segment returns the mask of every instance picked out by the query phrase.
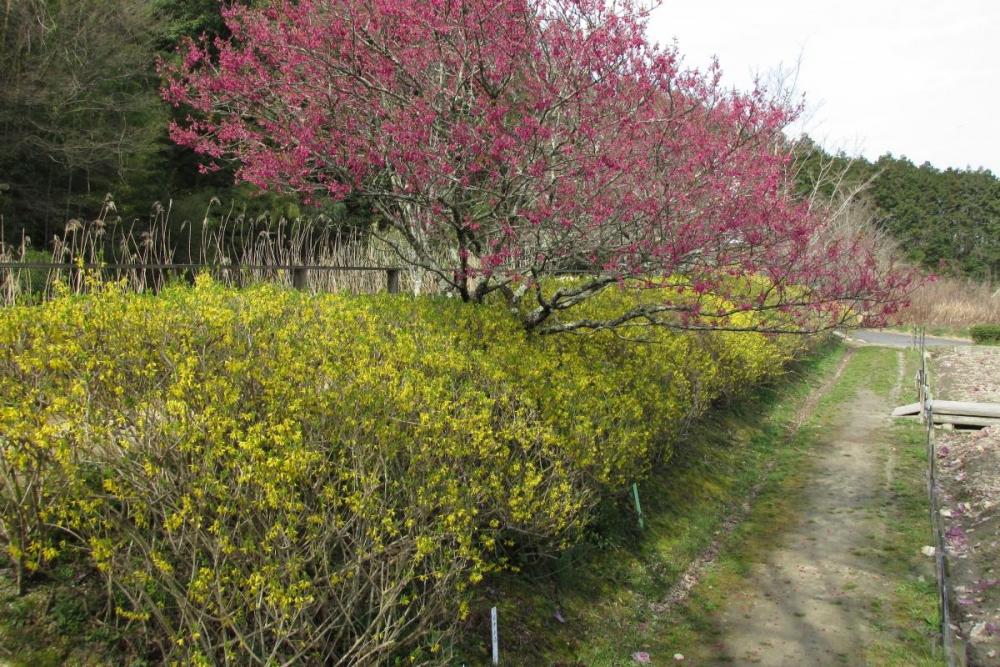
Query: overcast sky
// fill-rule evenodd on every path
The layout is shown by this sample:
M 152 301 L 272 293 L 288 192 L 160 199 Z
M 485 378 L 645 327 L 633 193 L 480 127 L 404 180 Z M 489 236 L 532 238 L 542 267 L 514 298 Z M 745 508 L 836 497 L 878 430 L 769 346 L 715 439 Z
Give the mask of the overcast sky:
M 702 67 L 716 54 L 729 84 L 748 89 L 756 71 L 766 77 L 780 68 L 798 69 L 797 90 L 804 94 L 809 112 L 803 129 L 827 147 L 874 158 L 887 152 L 906 156 L 917 164 L 927 161 L 938 167 L 985 167 L 1000 176 L 1000 2 L 994 0 L 717 0 L 666 0 L 655 12 L 649 28 L 650 38 L 665 44 L 675 39 L 687 64 Z

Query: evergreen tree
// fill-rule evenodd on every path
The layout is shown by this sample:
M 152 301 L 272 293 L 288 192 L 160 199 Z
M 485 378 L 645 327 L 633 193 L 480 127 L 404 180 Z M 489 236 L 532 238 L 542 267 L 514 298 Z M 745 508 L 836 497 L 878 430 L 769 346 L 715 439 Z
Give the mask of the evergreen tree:
M 25 0 L 0 7 L 0 181 L 6 188 L 0 211 L 7 220 L 7 234 L 25 232 L 37 246 L 60 232 L 67 218 L 84 215 L 98 207 L 107 192 L 125 193 L 136 183 L 150 178 L 157 138 L 161 135 L 166 113 L 156 93 L 157 80 L 153 66 L 155 45 L 150 4 L 145 0 Z
M 819 182 L 818 193 L 831 197 L 834 178 L 821 178 L 833 174 L 844 175 L 840 182 L 850 189 L 866 186 L 864 194 L 875 204 L 880 224 L 895 239 L 910 260 L 935 272 L 986 279 L 1000 275 L 1000 180 L 988 170 L 954 169 L 940 170 L 926 162 L 918 166 L 904 156 L 884 155 L 873 163 L 863 159 L 829 154 L 806 136 L 799 141 L 798 160 L 798 186 L 800 194 L 809 195 Z

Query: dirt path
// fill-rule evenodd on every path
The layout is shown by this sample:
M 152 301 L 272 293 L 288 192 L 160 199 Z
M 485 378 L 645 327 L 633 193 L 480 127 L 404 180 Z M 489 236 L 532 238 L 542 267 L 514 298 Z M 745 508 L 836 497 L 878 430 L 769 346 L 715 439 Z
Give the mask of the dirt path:
M 742 504 L 734 509 L 723 521 L 721 526 L 711 544 L 691 563 L 662 602 L 652 604 L 653 610 L 661 614 L 668 613 L 679 604 L 683 603 L 708 569 L 713 566 L 723 547 L 724 543 L 746 517 L 750 510 L 753 502 L 763 486 L 763 481 L 753 487 Z M 820 386 L 815 388 L 806 398 L 796 412 L 791 428 L 793 433 L 802 427 L 808 419 L 815 411 L 821 399 L 841 377 L 847 365 L 853 356 L 854 350 L 849 348 L 832 375 Z
M 766 562 L 756 564 L 747 579 L 751 585 L 732 598 L 718 620 L 723 631 L 719 659 L 727 664 L 797 665 L 864 665 L 862 651 L 873 635 L 873 628 L 878 621 L 879 599 L 891 584 L 880 574 L 871 550 L 886 527 L 882 512 L 893 473 L 892 447 L 885 430 L 894 397 L 882 397 L 864 388 L 840 410 L 841 416 L 829 431 L 829 438 L 821 443 L 798 515 Z M 898 395 L 903 379 L 903 359 L 901 351 L 898 355 L 898 380 L 893 393 Z

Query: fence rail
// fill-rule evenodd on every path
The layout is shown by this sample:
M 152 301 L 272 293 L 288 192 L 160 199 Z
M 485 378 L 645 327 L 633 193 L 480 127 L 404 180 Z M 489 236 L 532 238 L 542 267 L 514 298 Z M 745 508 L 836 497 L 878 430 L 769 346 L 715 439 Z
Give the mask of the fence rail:
M 402 267 L 378 266 L 336 266 L 280 264 L 208 263 L 106 263 L 102 262 L 66 263 L 32 262 L 0 262 L 0 269 L 98 269 L 121 270 L 133 269 L 142 270 L 179 270 L 203 268 L 221 270 L 226 269 L 273 270 L 362 271 L 401 271 Z
M 293 286 L 298 289 L 307 289 L 309 272 L 384 272 L 386 277 L 386 291 L 393 293 L 400 292 L 400 275 L 404 269 L 394 266 L 318 265 L 245 263 L 155 262 L 146 263 L 138 262 L 84 262 L 80 263 L 64 262 L 0 262 L 0 272 L 8 272 L 27 270 L 65 271 L 72 273 L 79 270 L 121 272 L 126 271 L 145 272 L 175 272 L 186 276 L 189 281 L 193 281 L 195 271 L 204 270 L 215 272 L 266 271 L 285 271 L 289 272 Z M 0 285 L 5 277 L 0 273 Z

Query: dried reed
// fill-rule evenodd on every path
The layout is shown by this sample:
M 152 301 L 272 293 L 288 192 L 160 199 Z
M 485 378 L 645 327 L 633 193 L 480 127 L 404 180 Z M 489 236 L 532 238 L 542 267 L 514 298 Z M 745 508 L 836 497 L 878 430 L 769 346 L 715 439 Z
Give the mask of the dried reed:
M 196 272 L 206 271 L 226 285 L 241 287 L 264 281 L 293 286 L 292 270 L 287 267 L 306 267 L 304 288 L 312 292 L 374 293 L 388 289 L 388 275 L 384 268 L 403 266 L 390 244 L 362 233 L 346 233 L 324 216 L 273 221 L 266 216 L 252 218 L 236 213 L 233 205 L 226 211 L 214 197 L 207 208 L 196 240 L 191 223 L 186 220 L 179 229 L 187 234 L 182 244 L 172 237 L 170 221 L 171 206 L 155 205 L 148 221 L 123 224 L 113 200 L 109 195 L 94 220 L 68 220 L 63 233 L 52 238 L 50 263 L 96 265 L 102 280 L 124 280 L 129 288 L 137 292 L 158 291 L 169 281 L 191 280 Z M 17 267 L 0 269 L 0 302 L 5 305 L 51 297 L 56 281 L 67 285 L 75 294 L 87 290 L 86 272 L 71 268 L 54 268 L 41 272 L 41 281 L 36 272 Z M 24 239 L 16 246 L 4 243 L 0 219 L 0 263 L 23 263 L 29 261 L 30 241 Z M 414 268 L 400 272 L 401 291 L 434 291 L 434 282 Z
M 10 305 L 23 299 L 24 293 L 31 293 L 31 272 L 24 269 L 0 269 L 0 304 Z M 15 263 L 25 261 L 29 240 L 23 234 L 19 244 L 13 245 L 6 242 L 3 235 L 3 229 L 2 218 L 0 218 L 0 263 Z
M 947 329 L 960 329 L 979 324 L 1000 324 L 1000 290 L 995 284 L 959 278 L 939 278 L 924 284 L 916 290 L 911 299 L 911 305 L 900 314 L 901 324 Z

